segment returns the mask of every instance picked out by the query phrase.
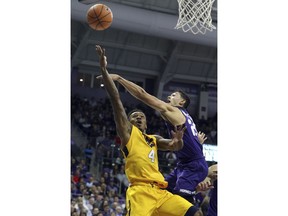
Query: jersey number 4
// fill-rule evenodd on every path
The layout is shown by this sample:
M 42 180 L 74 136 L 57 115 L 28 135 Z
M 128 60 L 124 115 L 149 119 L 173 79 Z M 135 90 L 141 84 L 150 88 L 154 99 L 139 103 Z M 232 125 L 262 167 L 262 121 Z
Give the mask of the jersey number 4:
M 151 161 L 153 164 L 155 160 L 155 153 L 153 149 L 152 149 L 148 155 L 148 159 L 149 157 Z

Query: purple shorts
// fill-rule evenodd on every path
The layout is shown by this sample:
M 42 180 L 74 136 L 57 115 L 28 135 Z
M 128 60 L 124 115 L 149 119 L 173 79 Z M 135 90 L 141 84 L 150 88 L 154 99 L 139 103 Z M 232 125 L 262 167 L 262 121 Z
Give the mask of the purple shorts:
M 208 173 L 208 167 L 207 162 L 203 159 L 199 159 L 186 163 L 178 163 L 175 169 L 168 175 L 167 175 L 165 179 L 168 183 L 168 190 L 175 194 L 189 195 L 193 195 L 197 185 L 201 182 L 207 177 Z

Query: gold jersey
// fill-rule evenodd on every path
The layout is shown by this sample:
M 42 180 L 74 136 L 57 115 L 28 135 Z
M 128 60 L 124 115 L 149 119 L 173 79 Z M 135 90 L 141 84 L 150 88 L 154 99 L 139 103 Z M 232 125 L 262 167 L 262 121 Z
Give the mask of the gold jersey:
M 157 145 L 155 136 L 142 133 L 136 126 L 132 126 L 131 136 L 126 146 L 122 151 L 126 162 L 125 165 L 125 172 L 130 184 L 135 185 L 142 182 L 148 183 L 155 184 L 162 188 L 166 188 L 168 184 L 164 179 L 164 176 L 159 172 L 158 161 Z

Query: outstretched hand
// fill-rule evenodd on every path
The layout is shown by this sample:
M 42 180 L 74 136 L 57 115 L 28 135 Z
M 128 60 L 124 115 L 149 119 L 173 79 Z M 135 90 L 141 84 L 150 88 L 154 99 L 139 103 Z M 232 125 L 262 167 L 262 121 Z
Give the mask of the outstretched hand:
M 183 144 L 182 137 L 183 139 L 184 131 L 186 130 L 186 126 L 184 127 L 180 127 L 174 126 L 174 130 L 175 131 L 171 130 L 172 139 L 171 137 L 171 143 L 170 141 L 169 146 L 173 146 L 175 150 L 176 149 L 179 149 L 179 143 Z
M 96 50 L 98 54 L 99 58 L 100 67 L 102 67 L 106 68 L 107 64 L 107 59 L 105 55 L 105 51 L 104 47 L 102 50 L 102 47 L 100 45 L 96 45 Z
M 214 188 L 213 184 L 210 178 L 208 177 L 207 176 L 204 180 L 197 185 L 196 190 L 197 193 L 202 191 L 206 191 L 210 189 Z
M 200 131 L 199 130 L 197 137 L 198 135 L 198 137 L 200 144 L 202 144 L 206 141 L 204 140 L 207 140 L 206 134 Z

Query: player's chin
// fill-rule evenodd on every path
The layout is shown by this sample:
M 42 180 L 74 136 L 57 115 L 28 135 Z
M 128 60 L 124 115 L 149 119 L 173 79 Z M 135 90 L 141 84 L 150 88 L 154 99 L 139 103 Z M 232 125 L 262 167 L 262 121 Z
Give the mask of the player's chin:
M 143 127 L 141 123 L 137 123 L 137 122 L 133 124 L 134 126 L 141 130 L 143 130 Z

